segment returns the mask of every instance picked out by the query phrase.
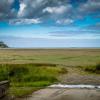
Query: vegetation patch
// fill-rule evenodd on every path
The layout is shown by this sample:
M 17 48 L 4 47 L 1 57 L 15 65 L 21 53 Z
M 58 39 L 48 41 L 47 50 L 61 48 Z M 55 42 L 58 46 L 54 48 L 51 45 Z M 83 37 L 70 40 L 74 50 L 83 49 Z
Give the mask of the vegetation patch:
M 8 47 L 4 42 L 0 41 L 0 48 L 8 48 Z
M 94 66 L 85 66 L 84 69 L 86 71 L 92 73 L 100 74 L 100 63 Z
M 67 72 L 65 68 L 63 67 L 59 67 L 61 66 L 57 67 L 56 65 L 53 66 L 52 64 L 50 67 L 50 64 L 1 64 L 0 67 L 0 81 L 4 80 L 8 80 L 6 79 L 10 80 L 11 84 L 10 84 L 11 86 L 10 93 L 15 96 L 22 96 L 29 93 L 31 91 L 37 89 L 42 88 L 49 85 L 54 83 L 57 82 L 58 82 L 57 76 L 58 78 L 58 76 Z M 22 93 L 17 92 L 19 91 Z M 26 89 L 28 88 L 29 86 L 29 89 Z M 30 89 L 31 88 L 32 86 L 32 89 Z M 25 92 L 24 90 L 25 88 Z

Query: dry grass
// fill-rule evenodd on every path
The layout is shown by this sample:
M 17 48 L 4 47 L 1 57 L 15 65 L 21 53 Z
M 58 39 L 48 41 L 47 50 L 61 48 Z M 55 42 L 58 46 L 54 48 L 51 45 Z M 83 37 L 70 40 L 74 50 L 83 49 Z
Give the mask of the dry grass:
M 0 49 L 0 63 L 46 63 L 57 64 L 61 64 L 69 66 L 79 66 L 90 65 L 94 65 L 98 63 L 99 61 L 100 63 L 100 49 Z

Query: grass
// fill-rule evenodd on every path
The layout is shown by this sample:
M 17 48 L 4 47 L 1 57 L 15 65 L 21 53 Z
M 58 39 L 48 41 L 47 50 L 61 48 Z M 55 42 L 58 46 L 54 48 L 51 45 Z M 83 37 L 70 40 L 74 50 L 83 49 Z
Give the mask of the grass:
M 83 67 L 84 71 L 97 74 L 100 74 L 100 63 L 99 63 L 94 66 L 85 66 L 84 69 Z
M 63 74 L 68 72 L 66 70 L 66 69 L 58 65 L 62 65 L 69 66 L 68 68 L 72 68 L 78 66 L 85 66 L 83 67 L 82 67 L 82 71 L 90 73 L 100 74 L 100 65 L 96 65 L 99 61 L 100 63 L 100 49 L 0 49 L 0 81 L 9 79 L 11 83 L 10 92 L 12 95 L 17 96 L 21 96 L 32 93 L 33 91 L 44 87 L 54 83 L 57 82 L 58 82 L 58 77 Z
M 1 63 L 0 68 L 0 81 L 7 80 L 8 80 L 8 73 L 9 75 L 8 71 L 8 67 L 6 66 L 4 67 Z
M 28 87 L 21 87 L 19 88 L 15 87 L 11 87 L 9 91 L 11 91 L 8 93 L 14 97 L 22 97 L 26 96 L 39 89 L 41 88 Z
M 62 67 L 58 66 L 54 64 L 1 64 L 0 67 L 0 81 L 9 79 L 11 83 L 10 86 L 11 84 L 10 93 L 14 96 L 22 96 L 28 94 L 33 91 L 38 89 L 41 88 L 45 87 L 56 82 L 58 82 L 58 81 L 57 77 L 62 74 L 67 73 L 66 69 Z M 26 88 L 30 87 L 29 88 L 29 89 Z
M 12 63 L 16 64 L 16 63 L 20 64 L 25 63 L 44 63 L 59 64 L 63 64 L 69 66 L 81 66 L 94 65 L 100 61 L 100 49 L 0 49 L 0 61 L 1 65 L 3 63 Z

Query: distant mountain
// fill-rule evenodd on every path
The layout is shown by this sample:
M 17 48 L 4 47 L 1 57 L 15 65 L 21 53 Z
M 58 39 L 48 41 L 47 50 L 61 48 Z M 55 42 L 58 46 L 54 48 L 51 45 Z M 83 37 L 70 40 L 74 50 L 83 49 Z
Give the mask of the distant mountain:
M 0 48 L 8 48 L 8 47 L 4 42 L 0 41 Z

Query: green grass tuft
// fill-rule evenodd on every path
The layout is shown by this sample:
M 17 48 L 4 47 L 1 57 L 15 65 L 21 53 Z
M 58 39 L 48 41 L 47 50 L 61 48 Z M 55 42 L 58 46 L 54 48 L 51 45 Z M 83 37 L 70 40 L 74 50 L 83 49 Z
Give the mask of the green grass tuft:
M 87 66 L 83 69 L 86 71 L 92 73 L 100 74 L 100 63 L 96 64 L 98 65 L 92 66 Z
M 18 93 L 19 90 L 23 87 L 33 87 L 35 89 L 39 88 L 43 88 L 43 87 L 47 86 L 56 82 L 58 82 L 58 81 L 57 77 L 61 74 L 63 74 L 67 72 L 65 68 L 59 66 L 58 68 L 55 64 L 54 66 L 49 64 L 48 65 L 44 64 L 42 65 L 41 63 L 39 67 L 39 64 L 35 65 L 37 64 L 1 64 L 0 67 L 0 80 L 6 80 L 4 79 L 8 80 L 6 79 L 10 80 L 11 89 L 9 90 L 13 91 L 11 93 L 16 96 L 17 96 L 21 95 L 20 96 L 25 94 L 30 90 L 26 91 L 28 90 L 26 88 L 23 88 L 20 92 L 21 92 L 23 93 Z M 25 89 L 25 93 L 24 90 L 24 89 Z

